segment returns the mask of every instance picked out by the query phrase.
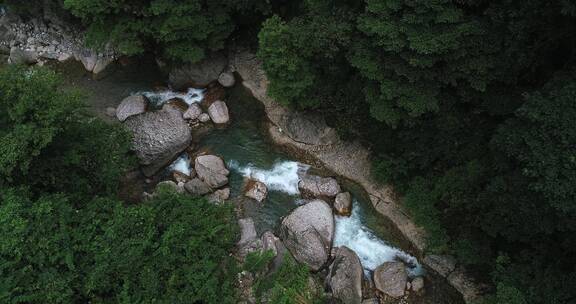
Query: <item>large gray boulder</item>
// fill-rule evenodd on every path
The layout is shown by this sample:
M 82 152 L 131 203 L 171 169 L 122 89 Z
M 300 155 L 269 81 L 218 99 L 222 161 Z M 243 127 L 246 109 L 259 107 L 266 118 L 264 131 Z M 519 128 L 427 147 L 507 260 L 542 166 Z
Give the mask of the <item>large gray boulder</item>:
M 249 253 L 257 251 L 261 251 L 263 247 L 262 241 L 258 238 L 254 222 L 251 218 L 246 218 L 242 219 L 238 219 L 238 223 L 240 227 L 241 237 L 237 244 L 238 250 L 238 256 L 243 260 Z
M 456 260 L 453 256 L 447 255 L 426 255 L 423 260 L 423 262 L 426 266 L 430 268 L 439 274 L 443 277 L 448 277 L 456 268 Z
M 220 157 L 213 155 L 201 155 L 196 158 L 195 163 L 195 169 L 199 178 L 202 180 L 212 188 L 214 189 L 219 188 L 227 184 L 228 180 L 229 170 L 226 169 L 224 162 Z
M 191 64 L 186 64 L 172 69 L 169 74 L 169 81 L 172 87 L 176 90 L 183 90 L 191 86 L 201 88 L 205 87 L 212 82 L 217 80 L 228 64 L 226 57 L 220 53 L 215 53 L 208 56 L 208 57 L 197 63 Z
M 334 206 L 335 212 L 339 215 L 346 216 L 350 216 L 352 209 L 352 203 L 351 194 L 348 192 L 344 192 L 338 194 L 335 199 Z
M 326 200 L 330 201 L 334 199 L 337 194 L 341 192 L 341 189 L 337 181 L 333 178 L 327 177 L 323 177 L 312 175 L 306 175 L 299 181 L 298 186 L 300 191 L 303 197 L 308 199 L 317 198 Z
M 293 111 L 295 112 L 287 112 L 280 116 L 278 116 L 275 122 L 282 130 L 286 134 L 292 139 L 297 142 L 310 145 L 323 146 L 330 145 L 338 142 L 338 136 L 336 130 L 329 127 L 321 116 L 312 114 L 307 114 Z
M 230 188 L 226 187 L 227 188 L 219 189 L 210 194 L 206 196 L 206 197 L 210 203 L 211 202 L 215 204 L 221 204 L 225 202 L 225 201 L 229 199 L 231 193 Z
M 280 236 L 285 245 L 295 258 L 296 260 L 309 266 L 312 270 L 316 271 L 323 267 L 326 263 L 330 254 L 334 232 L 334 219 L 331 208 L 327 203 L 321 200 L 314 200 L 306 204 L 297 208 L 282 221 L 280 232 Z
M 228 108 L 225 102 L 218 100 L 211 104 L 208 108 L 208 114 L 213 122 L 216 124 L 225 124 L 229 122 L 229 113 Z
M 328 283 L 332 291 L 333 297 L 347 304 L 361 304 L 362 300 L 362 291 L 363 269 L 360 260 L 354 251 L 344 246 L 334 249 L 336 251 L 334 260 L 330 267 L 328 277 Z
M 148 100 L 145 96 L 141 95 L 132 95 L 124 98 L 116 109 L 116 116 L 119 121 L 125 121 L 128 117 L 144 113 L 146 111 L 148 104 Z
M 162 168 L 167 165 L 178 155 L 190 145 L 192 138 L 190 129 L 180 113 L 162 111 L 157 111 L 153 112 L 148 112 L 138 115 L 130 117 L 125 121 L 125 125 L 133 133 L 132 148 L 138 157 L 140 164 L 144 166 L 143 171 L 146 176 L 152 176 Z
M 386 262 L 381 265 L 375 269 L 373 276 L 374 281 L 376 289 L 385 294 L 391 297 L 395 298 L 399 298 L 404 295 L 407 282 L 408 278 L 405 265 L 401 262 Z

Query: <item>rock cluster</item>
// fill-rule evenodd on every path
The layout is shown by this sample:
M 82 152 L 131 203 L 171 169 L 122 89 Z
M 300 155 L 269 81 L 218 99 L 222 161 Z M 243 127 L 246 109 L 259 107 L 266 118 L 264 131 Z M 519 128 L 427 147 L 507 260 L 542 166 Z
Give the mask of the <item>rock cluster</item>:
M 25 22 L 13 14 L 5 13 L 0 16 L 0 51 L 9 55 L 9 63 L 18 64 L 37 64 L 42 65 L 48 60 L 66 61 L 73 58 L 82 63 L 87 71 L 97 75 L 102 74 L 110 64 L 114 62 L 117 57 L 116 53 L 110 46 L 106 46 L 102 51 L 98 52 L 85 47 L 84 34 L 76 30 L 71 26 L 57 21 L 57 18 L 33 18 Z

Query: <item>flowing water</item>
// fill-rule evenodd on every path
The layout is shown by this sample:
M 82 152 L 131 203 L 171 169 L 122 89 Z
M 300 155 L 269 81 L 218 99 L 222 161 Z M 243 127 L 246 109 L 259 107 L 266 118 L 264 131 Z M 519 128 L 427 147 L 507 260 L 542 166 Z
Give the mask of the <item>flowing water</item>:
M 231 114 L 231 124 L 226 128 L 213 130 L 201 137 L 195 139 L 199 149 L 222 156 L 225 160 L 231 172 L 230 177 L 231 197 L 242 197 L 246 178 L 256 179 L 266 184 L 269 190 L 268 198 L 262 204 L 245 198 L 242 202 L 245 206 L 244 215 L 254 218 L 259 235 L 267 230 L 275 230 L 282 218 L 303 203 L 300 197 L 297 185 L 300 176 L 313 168 L 298 161 L 269 142 L 263 128 L 264 115 L 262 107 L 244 88 L 238 87 L 231 90 L 227 103 Z M 348 182 L 342 182 L 343 188 L 352 193 L 354 199 L 353 212 L 350 217 L 335 216 L 336 225 L 334 246 L 344 245 L 355 251 L 359 256 L 367 275 L 384 261 L 401 260 L 408 264 L 411 275 L 418 275 L 424 272 L 415 257 L 399 249 L 402 244 L 389 227 L 390 223 L 375 211 L 359 186 Z M 81 72 L 78 67 L 64 67 L 68 85 L 81 88 L 89 93 L 89 103 L 98 115 L 103 117 L 105 107 L 117 105 L 124 97 L 137 92 L 144 92 L 157 105 L 175 97 L 183 98 L 188 104 L 201 101 L 203 90 L 191 90 L 185 93 L 179 93 L 166 90 L 150 93 L 152 88 L 161 83 L 162 79 L 157 70 L 143 70 L 133 67 L 121 68 L 112 76 L 100 81 L 94 81 Z M 429 274 L 426 295 L 410 303 L 434 304 L 447 303 L 462 303 L 454 290 L 441 280 Z M 177 170 L 187 174 L 190 167 L 190 160 L 184 153 L 166 170 Z

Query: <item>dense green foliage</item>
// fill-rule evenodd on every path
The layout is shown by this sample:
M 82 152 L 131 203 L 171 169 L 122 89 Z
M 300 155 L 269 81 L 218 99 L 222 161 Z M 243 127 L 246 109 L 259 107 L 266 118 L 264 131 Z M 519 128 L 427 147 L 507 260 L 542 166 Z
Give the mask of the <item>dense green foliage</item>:
M 576 200 L 576 94 L 576 12 L 574 4 L 568 1 L 537 1 L 367 0 L 360 4 L 355 1 L 307 0 L 292 18 L 272 17 L 265 22 L 259 36 L 259 54 L 271 83 L 269 94 L 283 104 L 320 113 L 346 137 L 360 139 L 376 153 L 374 176 L 383 182 L 392 182 L 404 196 L 404 203 L 417 222 L 427 228 L 429 251 L 452 253 L 480 274 L 492 269 L 495 291 L 494 303 L 568 303 L 576 298 L 576 290 L 569 286 L 576 276 L 575 244 Z
M 266 297 L 267 303 L 282 304 L 315 304 L 322 303 L 322 292 L 318 286 L 310 282 L 313 278 L 308 268 L 304 265 L 298 263 L 288 252 L 284 257 L 282 263 L 279 268 L 268 272 L 268 266 L 274 257 L 272 250 L 268 251 L 258 251 L 248 254 L 244 263 L 245 270 L 256 274 L 256 281 L 253 287 L 256 295 L 259 301 Z
M 103 0 L 64 0 L 64 6 L 83 21 L 88 27 L 88 42 L 93 45 L 102 45 L 110 43 L 121 52 L 128 55 L 141 54 L 147 49 L 153 49 L 166 58 L 179 61 L 195 62 L 203 58 L 209 52 L 223 49 L 225 42 L 235 28 L 235 17 L 245 12 L 259 12 L 268 10 L 268 5 L 266 1 L 227 0 L 223 1 L 188 0 L 184 1 L 160 0 L 138 1 L 125 0 L 112 2 Z
M 130 141 L 126 132 L 117 126 L 108 125 L 85 113 L 79 95 L 62 90 L 58 75 L 46 69 L 28 69 L 19 66 L 0 69 L 0 138 L 2 152 L 0 158 L 0 231 L 3 235 L 0 244 L 0 303 L 234 303 L 235 263 L 228 254 L 234 245 L 237 232 L 232 207 L 217 206 L 206 201 L 160 189 L 151 200 L 137 205 L 126 206 L 116 198 L 119 178 L 131 163 L 128 151 Z

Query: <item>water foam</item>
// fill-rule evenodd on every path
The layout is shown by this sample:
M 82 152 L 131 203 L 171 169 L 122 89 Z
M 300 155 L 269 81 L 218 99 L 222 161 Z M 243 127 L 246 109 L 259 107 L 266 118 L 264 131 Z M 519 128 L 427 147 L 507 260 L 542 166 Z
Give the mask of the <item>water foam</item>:
M 356 252 L 362 264 L 363 268 L 367 271 L 372 271 L 385 262 L 401 260 L 408 265 L 408 273 L 410 277 L 414 277 L 423 274 L 423 269 L 416 258 L 403 251 L 388 244 L 383 240 L 379 238 L 367 227 L 362 223 L 359 203 L 354 200 L 353 207 L 353 211 L 350 217 L 339 216 L 335 216 L 336 227 L 335 230 L 334 247 L 345 246 Z
M 251 164 L 242 167 L 237 161 L 231 160 L 228 164 L 229 168 L 236 171 L 245 177 L 257 180 L 265 184 L 269 190 L 284 192 L 291 195 L 295 195 L 299 194 L 298 184 L 300 175 L 304 173 L 309 167 L 309 166 L 293 161 L 284 161 L 275 163 L 269 170 L 257 168 Z
M 190 176 L 190 159 L 187 153 L 184 153 L 176 159 L 169 167 L 170 172 L 171 171 L 178 171 L 189 176 Z
M 141 92 L 135 93 L 146 96 L 151 102 L 158 106 L 162 105 L 169 100 L 175 98 L 179 98 L 189 105 L 196 103 L 201 102 L 204 96 L 204 90 L 202 89 L 189 88 L 186 93 L 171 91 L 173 90 L 167 90 L 151 92 L 149 91 L 145 92 Z

